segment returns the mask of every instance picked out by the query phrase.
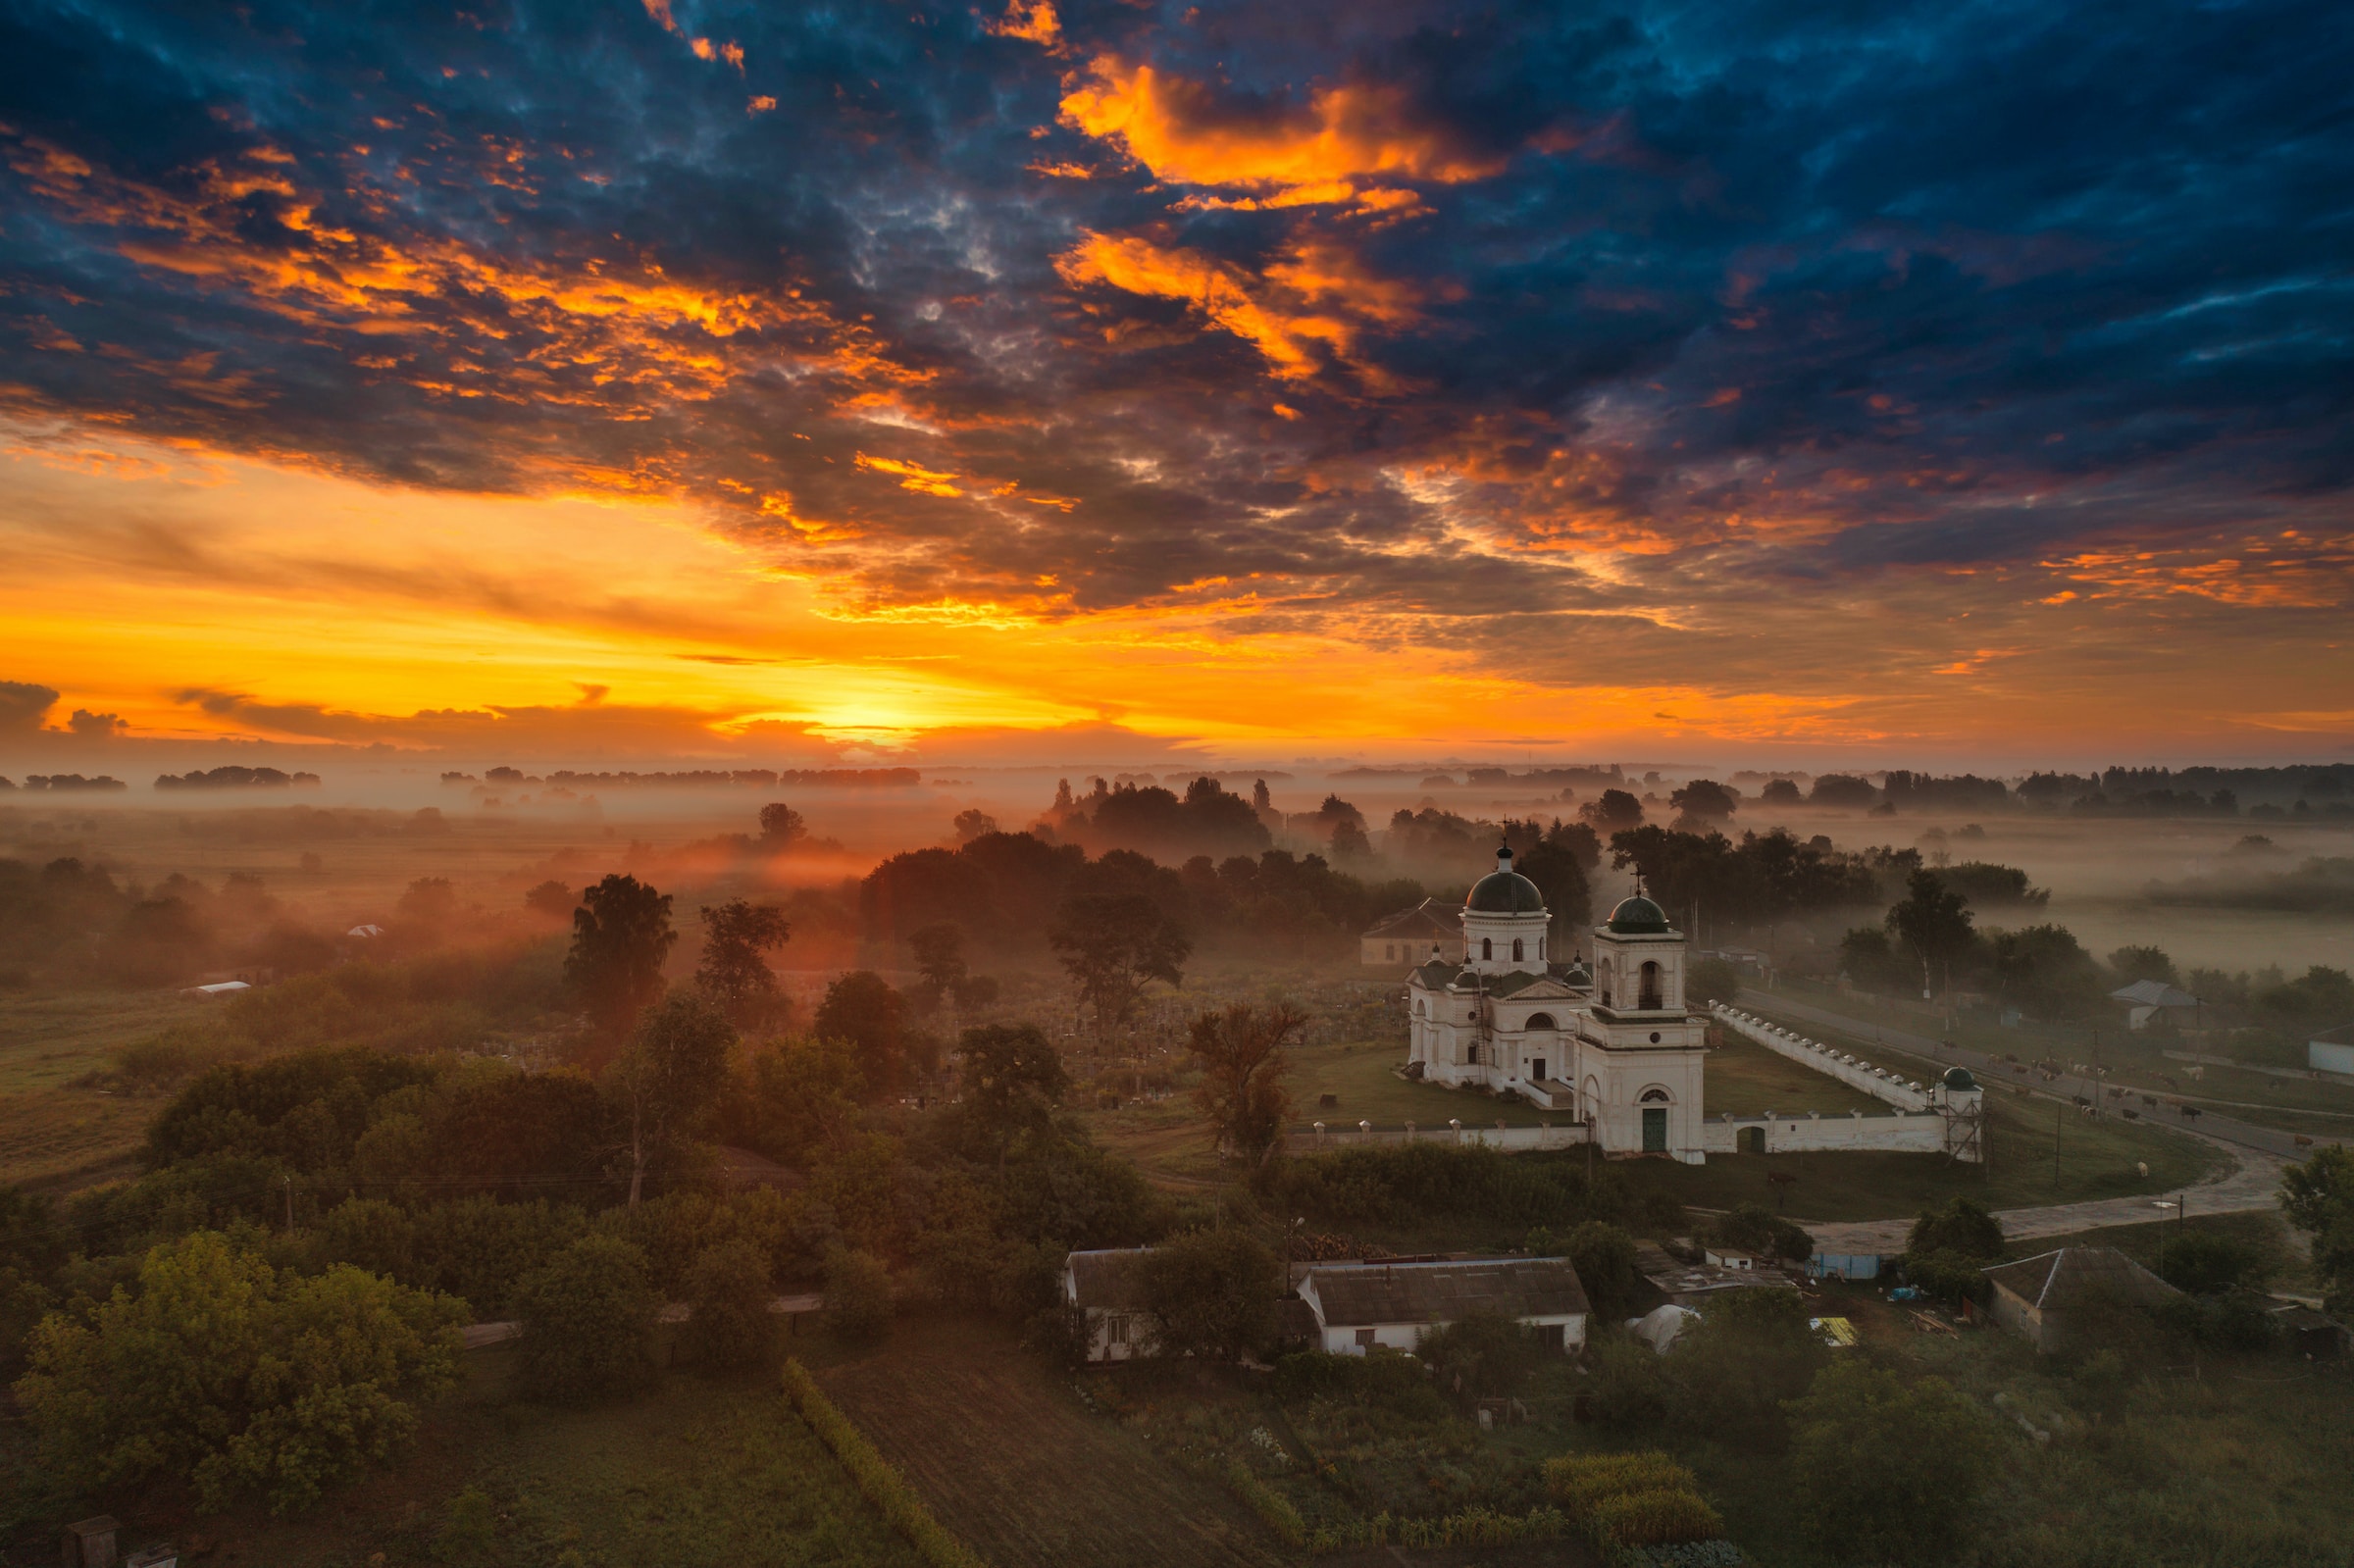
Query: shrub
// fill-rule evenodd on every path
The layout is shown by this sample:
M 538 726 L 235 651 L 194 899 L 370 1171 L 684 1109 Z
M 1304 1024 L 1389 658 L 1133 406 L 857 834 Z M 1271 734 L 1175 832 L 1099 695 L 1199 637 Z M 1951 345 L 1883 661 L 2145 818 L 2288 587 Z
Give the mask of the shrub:
M 1317 1398 L 1381 1408 L 1414 1421 L 1437 1421 L 1449 1414 L 1446 1403 L 1432 1386 L 1423 1362 L 1394 1350 L 1378 1347 L 1366 1355 L 1335 1355 L 1317 1351 L 1285 1354 L 1276 1364 L 1274 1386 L 1278 1398 L 1290 1402 Z
M 413 1278 L 415 1224 L 407 1212 L 382 1199 L 350 1198 L 322 1215 L 316 1233 L 317 1243 L 328 1260 L 351 1264 L 368 1272 L 405 1280 Z
M 1717 1220 L 1710 1231 L 1716 1243 L 1765 1256 L 1804 1262 L 1815 1251 L 1812 1236 L 1797 1225 L 1755 1204 L 1741 1204 Z
M 1472 1311 L 1454 1322 L 1424 1330 L 1417 1339 L 1416 1355 L 1431 1367 L 1441 1387 L 1469 1398 L 1503 1396 L 1514 1391 L 1546 1354 L 1533 1332 L 1513 1319 L 1490 1312 Z
M 2209 1232 L 2193 1231 L 2163 1242 L 2156 1270 L 2168 1283 L 2193 1295 L 2218 1295 L 2242 1288 L 2260 1288 L 2271 1274 L 2270 1259 L 2254 1245 L 2237 1239 Z
M 1829 1354 L 1810 1326 L 1805 1302 L 1794 1289 L 1753 1288 L 1717 1292 L 1699 1321 L 1686 1327 L 1663 1364 L 1668 1385 L 1668 1413 L 1684 1429 L 1737 1446 L 1766 1451 L 1778 1446 L 1784 1436 L 1783 1401 L 1803 1393 Z
M 1922 1211 L 1909 1235 L 1908 1253 L 1920 1254 L 1943 1251 L 1970 1259 L 1990 1261 L 2001 1258 L 2007 1242 L 2000 1223 L 1982 1206 L 1967 1196 L 1955 1196 L 1943 1210 Z
M 645 1260 L 639 1248 L 610 1236 L 591 1233 L 571 1243 L 522 1282 L 516 1292 L 525 1332 L 520 1345 L 523 1386 L 541 1398 L 583 1400 L 626 1391 L 642 1382 L 650 1370 L 645 1343 L 657 1303 L 647 1281 Z
M 1666 1412 L 1668 1386 L 1663 1358 L 1644 1342 L 1621 1331 L 1608 1328 L 1590 1338 L 1589 1348 L 1595 1374 L 1589 1389 L 1589 1410 L 1594 1420 L 1606 1428 L 1622 1432 L 1660 1422 Z
M 1597 1542 L 1620 1545 L 1670 1544 L 1715 1539 L 1723 1535 L 1722 1520 L 1714 1508 L 1695 1492 L 1683 1487 L 1663 1488 L 1624 1492 L 1601 1498 L 1592 1505 L 1586 1520 Z
M 702 1250 L 687 1274 L 685 1296 L 691 1309 L 690 1337 L 696 1361 L 711 1372 L 769 1366 L 775 1353 L 776 1322 L 768 1307 L 772 1290 L 766 1256 L 746 1240 L 720 1242 Z
M 829 1250 L 824 1267 L 825 1316 L 828 1328 L 839 1337 L 852 1341 L 869 1342 L 880 1339 L 889 1329 L 894 1309 L 890 1274 L 885 1264 L 871 1253 L 838 1246 Z
M 1977 1498 L 1992 1479 L 1998 1453 L 1990 1422 L 1974 1404 L 1934 1377 L 1907 1387 L 1892 1371 L 1852 1360 L 1825 1366 L 1803 1397 L 1792 1402 L 1793 1447 L 1788 1474 L 1806 1530 L 1826 1547 L 1853 1561 L 1911 1561 L 1941 1555 L 1956 1541 Z
M 1970 1300 L 1984 1302 L 1990 1296 L 1991 1289 L 1983 1274 L 1981 1260 L 1951 1250 L 1935 1250 L 1924 1252 L 1907 1252 L 1902 1263 L 1905 1279 L 1931 1295 L 1952 1303 Z

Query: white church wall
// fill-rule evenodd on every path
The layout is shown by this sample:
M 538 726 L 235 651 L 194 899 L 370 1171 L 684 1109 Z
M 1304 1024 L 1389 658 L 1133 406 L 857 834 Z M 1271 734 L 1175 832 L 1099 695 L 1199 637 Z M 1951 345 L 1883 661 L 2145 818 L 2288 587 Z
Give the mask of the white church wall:
M 1905 1111 L 1926 1111 L 1932 1103 L 1928 1091 L 1858 1061 L 1820 1042 L 1812 1040 L 1722 1004 L 1716 1004 L 1713 1012 L 1718 1021 L 1744 1037 Z
M 1946 1151 L 1947 1126 L 1944 1118 L 1932 1112 L 1867 1115 L 1859 1111 L 1841 1117 L 1820 1115 L 1720 1118 L 1705 1124 L 1707 1152 L 1731 1154 L 1740 1151 L 1740 1134 L 1747 1129 L 1763 1129 L 1765 1153 L 1862 1150 L 1937 1153 Z

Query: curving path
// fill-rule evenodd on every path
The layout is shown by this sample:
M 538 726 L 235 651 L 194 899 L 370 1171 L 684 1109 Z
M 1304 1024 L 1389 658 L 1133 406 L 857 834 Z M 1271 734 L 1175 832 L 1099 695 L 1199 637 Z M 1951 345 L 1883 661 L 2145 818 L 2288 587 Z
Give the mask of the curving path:
M 2236 1166 L 2177 1193 L 2187 1215 L 2268 1211 L 2277 1207 L 2281 1173 L 2289 1159 L 2300 1156 L 2293 1135 L 2210 1113 L 2194 1128 L 2151 1123 L 2217 1145 L 2232 1155 Z M 1847 1017 L 1817 1005 L 1760 991 L 1757 1006 L 1866 1041 L 1881 1042 L 1938 1063 L 1964 1066 L 1992 1083 L 2012 1083 L 2006 1064 L 1991 1055 L 1873 1022 Z M 1995 1211 L 2007 1237 L 2021 1240 L 2176 1217 L 2174 1210 L 2144 1195 Z M 1904 1250 L 1912 1220 L 1808 1223 L 1819 1250 L 1829 1252 L 1889 1253 Z M 2038 1097 L 2065 1101 L 2076 1094 L 2097 1095 L 2098 1084 L 2063 1077 L 2055 1089 L 2037 1083 L 2020 1086 Z

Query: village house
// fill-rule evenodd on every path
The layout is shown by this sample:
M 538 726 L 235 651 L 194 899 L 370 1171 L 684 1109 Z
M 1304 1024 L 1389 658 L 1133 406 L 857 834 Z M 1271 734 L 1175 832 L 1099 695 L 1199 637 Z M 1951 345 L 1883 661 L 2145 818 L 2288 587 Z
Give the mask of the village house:
M 1546 1348 L 1566 1352 L 1584 1345 L 1590 1305 L 1573 1267 L 1563 1258 L 1490 1258 L 1403 1263 L 1371 1262 L 1316 1264 L 1306 1270 L 1299 1285 L 1299 1295 L 1315 1317 L 1321 1349 L 1332 1354 L 1362 1354 L 1377 1346 L 1411 1352 L 1424 1332 L 1478 1312 L 1507 1317 L 1534 1329 Z
M 1152 1321 L 1144 1300 L 1140 1263 L 1152 1249 L 1151 1247 L 1074 1251 L 1067 1256 L 1063 1278 L 1063 1301 L 1082 1322 L 1087 1362 L 1116 1362 L 1151 1356 L 1155 1347 Z
M 1998 1324 L 2025 1338 L 2044 1353 L 2075 1348 L 2073 1340 L 2095 1314 L 2120 1307 L 2147 1308 L 2160 1305 L 2182 1292 L 2113 1247 L 2076 1246 L 2061 1248 L 2020 1261 L 1988 1267 L 1982 1271 L 1993 1290 L 1989 1313 Z
M 1458 910 L 1437 898 L 1427 898 L 1420 904 L 1386 918 L 1364 933 L 1360 939 L 1360 963 L 1369 967 L 1410 967 L 1435 958 L 1459 965 L 1464 955 L 1464 939 Z

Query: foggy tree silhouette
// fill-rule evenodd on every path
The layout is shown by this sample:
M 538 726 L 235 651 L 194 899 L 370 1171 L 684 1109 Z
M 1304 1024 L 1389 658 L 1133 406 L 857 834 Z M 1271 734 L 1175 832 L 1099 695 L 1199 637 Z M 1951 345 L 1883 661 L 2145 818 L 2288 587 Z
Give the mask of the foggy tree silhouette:
M 698 912 L 705 931 L 704 942 L 694 983 L 741 1028 L 753 1028 L 767 1021 L 776 1011 L 780 1000 L 776 978 L 760 954 L 788 942 L 792 929 L 781 909 L 770 905 L 754 905 L 740 897 L 718 906 L 702 906 Z
M 626 1037 L 642 1010 L 660 997 L 664 989 L 663 967 L 676 936 L 669 920 L 672 898 L 625 874 L 610 874 L 584 892 L 581 905 L 574 913 L 574 936 L 563 968 L 566 982 L 587 1006 L 594 1022 L 610 1043 Z

